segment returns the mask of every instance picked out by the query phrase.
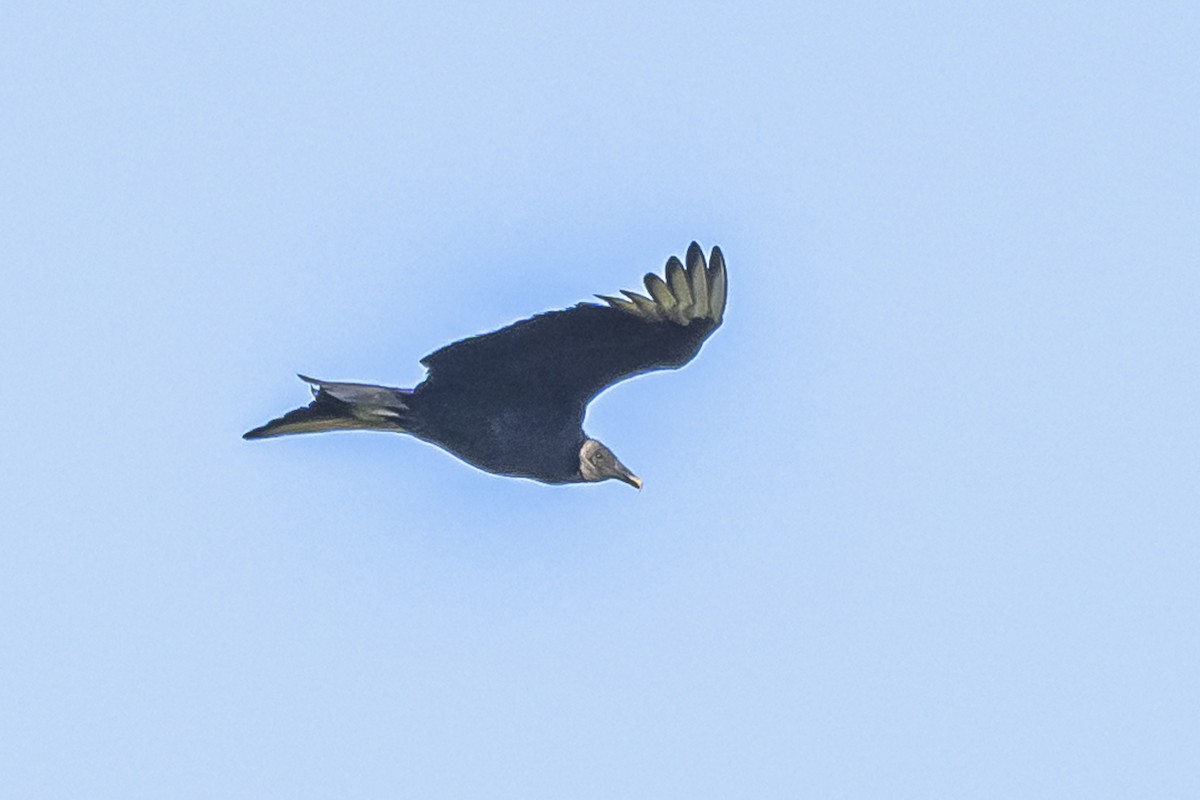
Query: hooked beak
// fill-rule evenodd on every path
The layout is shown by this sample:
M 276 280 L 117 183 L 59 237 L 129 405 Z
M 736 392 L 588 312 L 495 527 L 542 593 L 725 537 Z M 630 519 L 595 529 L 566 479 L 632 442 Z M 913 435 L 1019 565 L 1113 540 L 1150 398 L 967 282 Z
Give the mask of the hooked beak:
M 618 474 L 614 477 L 628 484 L 641 491 L 643 487 L 643 481 L 637 476 L 630 471 L 622 464 L 618 463 Z

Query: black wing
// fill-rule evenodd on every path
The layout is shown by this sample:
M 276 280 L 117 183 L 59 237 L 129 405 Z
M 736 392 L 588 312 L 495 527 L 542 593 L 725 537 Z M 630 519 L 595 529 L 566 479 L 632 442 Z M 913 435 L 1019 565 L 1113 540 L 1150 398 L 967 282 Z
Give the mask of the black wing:
M 566 310 L 545 313 L 493 332 L 453 343 L 426 356 L 421 363 L 429 369 L 428 382 L 441 386 L 455 384 L 480 389 L 492 389 L 586 403 L 605 387 L 638 373 L 682 366 L 695 356 L 705 339 L 722 323 L 727 282 L 724 258 L 719 248 L 713 247 L 708 265 L 698 244 L 692 242 L 687 253 L 687 269 L 673 255 L 666 264 L 666 280 L 649 273 L 644 279 L 650 298 L 622 290 L 627 299 L 600 296 L 609 305 L 581 304 Z

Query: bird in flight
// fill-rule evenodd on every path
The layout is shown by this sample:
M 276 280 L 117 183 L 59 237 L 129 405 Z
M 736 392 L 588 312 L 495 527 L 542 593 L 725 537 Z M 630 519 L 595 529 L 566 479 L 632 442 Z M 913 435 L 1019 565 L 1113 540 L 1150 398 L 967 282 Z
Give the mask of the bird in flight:
M 587 435 L 581 426 L 588 403 L 605 388 L 625 379 L 649 371 L 678 368 L 689 362 L 721 323 L 726 303 L 727 274 L 721 249 L 713 246 L 707 264 L 700 246 L 693 241 L 686 252 L 686 268 L 674 255 L 666 262 L 665 279 L 651 272 L 644 280 L 649 297 L 622 289 L 623 298 L 598 295 L 607 304 L 581 303 L 569 309 L 546 312 L 495 331 L 448 344 L 420 360 L 427 369 L 426 379 L 413 389 L 324 381 L 300 375 L 311 387 L 313 401 L 242 435 L 246 440 L 336 430 L 361 429 L 407 433 L 438 446 L 484 471 L 556 484 L 620 480 L 641 490 L 642 482 L 605 445 Z

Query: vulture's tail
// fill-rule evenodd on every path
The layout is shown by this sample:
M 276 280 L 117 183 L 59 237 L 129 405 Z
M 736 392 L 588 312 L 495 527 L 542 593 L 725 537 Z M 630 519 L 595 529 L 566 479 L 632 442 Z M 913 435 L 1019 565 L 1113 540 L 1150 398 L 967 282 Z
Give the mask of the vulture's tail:
M 408 402 L 412 392 L 407 390 L 364 384 L 325 382 L 301 375 L 301 379 L 310 384 L 314 398 L 308 406 L 299 408 L 243 434 L 244 439 L 258 439 L 284 435 L 339 430 L 361 429 L 403 432 L 407 430 L 410 411 Z

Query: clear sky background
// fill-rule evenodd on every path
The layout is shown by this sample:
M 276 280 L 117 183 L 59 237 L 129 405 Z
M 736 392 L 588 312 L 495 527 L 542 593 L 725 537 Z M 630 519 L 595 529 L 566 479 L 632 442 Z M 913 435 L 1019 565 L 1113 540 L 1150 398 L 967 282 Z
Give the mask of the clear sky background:
M 834 3 L 817 5 L 341 3 L 337 5 L 206 3 L 9 3 L 0 19 L 0 357 L 5 393 L 0 418 L 0 773 L 4 796 L 35 798 L 880 798 L 1200 797 L 1200 144 L 1200 14 L 1195 3 Z M 413 386 L 424 375 L 417 359 L 444 343 L 638 283 L 694 239 L 725 249 L 731 277 L 726 323 L 687 369 L 622 383 L 592 404 L 586 426 L 647 481 L 641 494 L 620 483 L 560 488 L 489 476 L 410 438 L 352 433 L 247 443 L 239 434 L 308 398 L 294 373 Z

